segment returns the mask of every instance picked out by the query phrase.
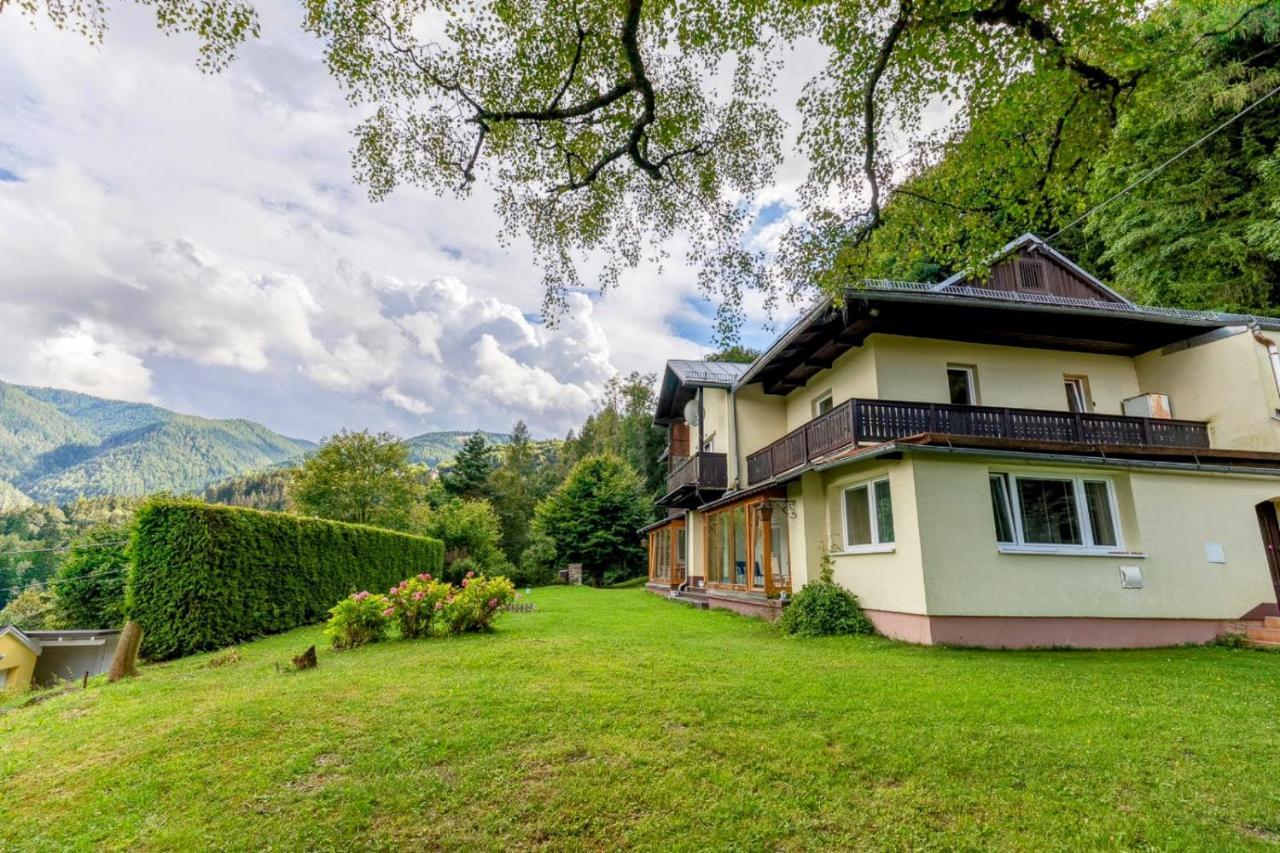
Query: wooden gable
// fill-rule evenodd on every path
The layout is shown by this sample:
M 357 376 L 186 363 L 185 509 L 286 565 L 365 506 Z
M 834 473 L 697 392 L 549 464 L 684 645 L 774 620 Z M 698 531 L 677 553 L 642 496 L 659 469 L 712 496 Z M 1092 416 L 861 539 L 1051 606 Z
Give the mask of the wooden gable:
M 1017 249 L 993 266 L 986 280 L 963 279 L 943 290 L 948 290 L 957 287 L 966 287 L 1023 294 L 1073 298 L 1098 302 L 1123 303 L 1123 299 L 1086 273 L 1035 242 Z

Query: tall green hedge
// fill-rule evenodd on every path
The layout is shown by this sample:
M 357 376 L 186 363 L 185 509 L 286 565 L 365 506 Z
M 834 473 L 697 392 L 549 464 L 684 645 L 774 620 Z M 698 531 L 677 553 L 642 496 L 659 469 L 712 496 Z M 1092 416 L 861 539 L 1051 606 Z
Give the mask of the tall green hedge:
M 422 572 L 440 573 L 444 549 L 440 541 L 371 527 L 183 500 L 163 500 L 148 503 L 138 511 L 127 594 L 128 613 L 144 630 L 143 654 L 150 659 L 166 659 L 211 649 L 316 622 L 341 598 L 357 590 L 383 591 L 400 580 Z

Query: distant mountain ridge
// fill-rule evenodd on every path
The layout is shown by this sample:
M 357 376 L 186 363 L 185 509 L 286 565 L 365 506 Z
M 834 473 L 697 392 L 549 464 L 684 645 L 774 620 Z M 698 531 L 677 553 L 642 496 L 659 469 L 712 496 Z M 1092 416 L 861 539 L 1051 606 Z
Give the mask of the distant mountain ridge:
M 446 431 L 426 433 L 406 439 L 411 461 L 433 468 L 443 465 L 447 466 L 451 464 L 467 439 L 478 431 Z M 483 431 L 479 431 L 490 445 L 497 446 L 508 444 L 511 438 L 510 434 Z
M 199 490 L 214 481 L 296 459 L 315 447 L 313 442 L 283 436 L 256 422 L 241 419 L 217 420 L 181 414 L 153 405 L 112 400 L 60 389 L 29 387 L 0 382 L 0 507 L 23 504 L 27 500 L 63 503 L 80 496 L 141 495 L 162 491 L 185 493 Z
M 137 496 L 159 492 L 194 493 L 246 474 L 295 464 L 318 446 L 313 442 L 283 436 L 256 422 L 244 419 L 211 419 L 178 413 L 155 405 L 114 400 L 62 389 L 16 385 L 0 381 L 0 512 L 21 508 L 33 502 L 66 503 L 76 498 L 108 495 Z M 428 432 L 405 440 L 413 462 L 434 468 L 451 464 L 464 443 L 475 431 Z M 481 431 L 488 442 L 496 446 L 509 443 L 509 434 Z

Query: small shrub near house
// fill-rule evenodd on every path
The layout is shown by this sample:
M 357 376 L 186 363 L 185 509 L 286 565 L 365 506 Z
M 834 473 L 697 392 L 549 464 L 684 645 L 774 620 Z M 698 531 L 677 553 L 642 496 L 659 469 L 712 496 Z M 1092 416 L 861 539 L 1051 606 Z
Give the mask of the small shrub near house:
M 335 648 L 348 649 L 383 640 L 392 624 L 393 610 L 388 599 L 384 596 L 362 591 L 349 596 L 330 609 L 331 617 L 324 632 L 331 638 Z
M 784 634 L 804 637 L 874 633 L 874 628 L 864 613 L 856 596 L 851 592 L 833 581 L 830 554 L 824 554 L 820 579 L 807 584 L 796 594 L 783 612 L 780 624 Z

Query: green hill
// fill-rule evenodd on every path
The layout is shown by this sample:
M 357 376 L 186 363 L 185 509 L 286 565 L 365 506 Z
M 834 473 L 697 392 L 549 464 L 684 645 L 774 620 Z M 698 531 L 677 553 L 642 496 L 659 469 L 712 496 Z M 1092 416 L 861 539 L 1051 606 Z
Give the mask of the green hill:
M 0 513 L 23 509 L 32 503 L 30 498 L 10 483 L 0 480 Z
M 25 387 L 0 382 L 0 499 L 0 507 L 28 499 L 62 503 L 83 495 L 141 495 L 161 491 L 181 493 L 201 490 L 212 482 L 295 459 L 314 447 L 312 443 L 282 436 L 255 422 L 244 420 L 215 420 L 180 414 L 153 405 L 111 400 L 58 389 Z
M 410 438 L 406 442 L 410 450 L 410 457 L 413 462 L 433 468 L 443 465 L 447 466 L 451 464 L 464 443 L 476 431 L 445 431 L 427 433 Z M 510 434 L 480 431 L 489 444 L 497 446 L 507 444 L 510 440 Z

